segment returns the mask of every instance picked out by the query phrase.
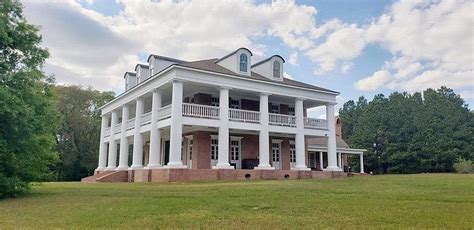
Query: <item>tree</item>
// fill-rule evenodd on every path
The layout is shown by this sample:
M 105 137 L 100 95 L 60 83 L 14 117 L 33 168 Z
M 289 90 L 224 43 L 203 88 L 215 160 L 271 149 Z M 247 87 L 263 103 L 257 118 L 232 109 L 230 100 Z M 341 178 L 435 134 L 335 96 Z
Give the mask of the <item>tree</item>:
M 100 136 L 101 120 L 99 107 L 100 107 L 114 98 L 113 92 L 102 92 L 94 90 L 90 88 L 86 89 L 76 86 L 56 86 L 55 91 L 58 97 L 58 108 L 62 117 L 62 122 L 57 134 L 57 150 L 60 155 L 60 163 L 53 169 L 56 175 L 56 180 L 79 180 L 84 177 L 91 175 L 96 167 L 98 159 L 98 149 Z
M 45 180 L 49 175 L 49 166 L 57 161 L 57 155 L 53 149 L 55 142 L 55 132 L 59 118 L 55 105 L 54 97 L 51 87 L 51 79 L 46 78 L 40 69 L 48 55 L 47 51 L 39 46 L 41 38 L 36 27 L 27 23 L 22 14 L 21 4 L 17 1 L 3 0 L 0 3 L 0 198 L 17 196 L 27 191 L 30 182 Z
M 467 159 L 474 159 L 474 114 L 468 110 L 467 106 L 462 99 L 451 90 L 443 86 L 439 90 L 428 89 L 423 92 L 423 97 L 421 93 L 410 94 L 394 92 L 387 99 L 383 94 L 376 95 L 372 101 L 368 103 L 362 96 L 357 103 L 350 101 L 346 102 L 340 112 L 340 116 L 343 122 L 343 137 L 354 147 L 367 149 L 365 156 L 366 170 L 381 173 L 406 173 L 429 172 L 449 172 L 454 170 L 453 166 L 458 158 Z M 354 168 L 359 168 L 355 163 Z

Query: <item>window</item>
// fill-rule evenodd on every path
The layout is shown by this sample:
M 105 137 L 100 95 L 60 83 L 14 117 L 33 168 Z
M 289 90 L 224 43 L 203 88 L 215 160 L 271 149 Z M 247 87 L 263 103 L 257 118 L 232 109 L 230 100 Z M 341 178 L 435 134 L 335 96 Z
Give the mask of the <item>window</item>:
M 280 160 L 280 144 L 278 143 L 272 143 L 272 160 L 275 162 L 279 162 Z
M 239 147 L 240 147 L 239 141 L 237 140 L 231 140 L 231 160 L 239 160 L 240 151 Z
M 230 101 L 230 108 L 236 109 L 240 109 L 240 100 L 236 100 L 232 99 Z
M 248 62 L 247 55 L 245 54 L 241 54 L 240 57 L 240 72 L 247 72 L 247 68 Z
M 279 106 L 277 103 L 276 105 L 272 104 L 271 107 L 271 111 L 269 112 L 277 114 L 279 113 Z
M 219 107 L 220 103 L 219 97 L 212 97 L 211 100 L 211 105 L 217 107 Z
M 290 143 L 290 162 L 294 163 L 295 161 L 296 163 L 296 150 L 295 145 L 294 143 Z
M 278 61 L 274 61 L 273 66 L 273 77 L 276 78 L 280 78 L 280 62 Z
M 294 116 L 295 116 L 295 108 L 293 107 L 289 107 L 288 112 L 289 110 L 289 115 Z
M 218 139 L 211 139 L 211 160 L 218 160 Z
M 189 142 L 188 146 L 189 152 L 189 159 L 192 160 L 193 145 L 193 139 L 190 139 Z

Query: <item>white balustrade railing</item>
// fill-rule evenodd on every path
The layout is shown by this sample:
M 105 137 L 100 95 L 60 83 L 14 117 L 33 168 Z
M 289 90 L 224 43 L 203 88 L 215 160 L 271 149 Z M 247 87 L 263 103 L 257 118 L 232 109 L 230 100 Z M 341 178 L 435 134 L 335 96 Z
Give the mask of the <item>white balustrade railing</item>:
M 219 119 L 219 107 L 204 105 L 187 103 L 183 103 L 182 112 L 184 117 L 185 116 L 203 118 Z
M 296 116 L 286 115 L 282 114 L 278 114 L 270 113 L 269 116 L 269 124 L 271 125 L 288 126 L 292 127 L 296 127 Z
M 158 120 L 163 120 L 171 117 L 171 104 L 168 105 L 160 108 L 159 107 L 158 114 Z
M 305 117 L 304 120 L 304 126 L 305 128 L 316 129 L 327 129 L 328 127 L 327 120 L 323 119 L 309 118 Z
M 104 130 L 104 136 L 110 136 L 110 132 L 111 128 L 110 127 L 106 127 Z
M 134 128 L 135 126 L 135 118 L 131 118 L 133 119 L 129 119 L 126 124 L 126 130 L 130 130 Z
M 115 131 L 114 129 L 115 133 L 116 134 L 121 132 L 121 124 L 116 124 L 115 127 Z
M 234 109 L 230 108 L 229 111 L 229 120 L 232 121 L 248 122 L 253 123 L 259 123 L 260 121 L 260 112 L 256 111 L 244 110 L 238 109 Z
M 141 119 L 140 121 L 142 126 L 145 125 L 152 123 L 151 122 L 151 112 L 149 112 L 141 115 Z

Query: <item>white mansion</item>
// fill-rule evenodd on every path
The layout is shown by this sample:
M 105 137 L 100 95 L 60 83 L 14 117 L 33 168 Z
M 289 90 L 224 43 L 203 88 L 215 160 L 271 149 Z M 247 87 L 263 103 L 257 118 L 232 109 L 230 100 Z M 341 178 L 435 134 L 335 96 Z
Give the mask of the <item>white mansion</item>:
M 239 177 L 239 173 L 229 176 L 231 171 L 246 171 L 245 177 L 274 178 L 284 174 L 288 177 L 307 178 L 311 171 L 342 171 L 347 163 L 348 154 L 360 155 L 360 171 L 363 172 L 363 149 L 350 149 L 341 138 L 337 127 L 340 121 L 334 117 L 337 92 L 282 77 L 285 61 L 280 55 L 275 55 L 252 65 L 252 52 L 245 48 L 241 48 L 221 58 L 195 61 L 186 61 L 155 55 L 149 55 L 148 64 L 137 64 L 134 72 L 126 72 L 124 76 L 126 91 L 102 107 L 102 119 L 99 156 L 99 161 L 95 179 L 99 180 L 97 175 L 114 175 L 110 172 L 128 172 L 109 181 L 159 181 L 165 175 L 171 177 L 169 172 L 175 172 L 175 176 L 184 180 L 182 174 L 191 171 L 185 178 L 218 179 Z M 307 109 L 325 105 L 327 120 L 307 117 Z M 274 172 L 271 176 L 268 171 Z

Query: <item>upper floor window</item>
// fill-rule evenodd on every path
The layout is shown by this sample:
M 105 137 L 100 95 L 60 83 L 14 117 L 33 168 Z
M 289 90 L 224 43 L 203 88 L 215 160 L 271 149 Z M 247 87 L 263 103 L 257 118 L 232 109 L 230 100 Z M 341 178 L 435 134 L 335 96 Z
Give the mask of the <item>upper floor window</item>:
M 281 70 L 280 62 L 278 61 L 274 61 L 273 66 L 273 77 L 276 78 L 280 78 L 280 68 Z
M 220 103 L 219 97 L 212 97 L 211 100 L 211 105 L 217 107 L 219 107 Z
M 240 57 L 240 72 L 247 72 L 248 59 L 246 54 L 241 54 Z

